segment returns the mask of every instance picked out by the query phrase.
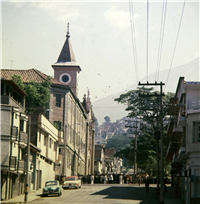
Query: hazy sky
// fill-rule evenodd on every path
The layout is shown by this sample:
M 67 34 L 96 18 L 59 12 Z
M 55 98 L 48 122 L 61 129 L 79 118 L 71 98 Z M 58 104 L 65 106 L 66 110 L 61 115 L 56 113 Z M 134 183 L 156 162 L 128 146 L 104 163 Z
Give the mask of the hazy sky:
M 23 69 L 35 68 L 48 75 L 53 76 L 53 68 L 50 66 L 56 62 L 66 38 L 67 21 L 70 25 L 71 42 L 77 63 L 80 64 L 82 70 L 79 76 L 79 99 L 86 93 L 88 86 L 93 101 L 126 89 L 126 88 L 137 81 L 133 53 L 129 1 L 74 1 L 61 1 L 57 2 L 53 1 L 44 2 L 38 1 L 3 1 L 1 6 L 2 14 L 2 68 Z M 198 1 L 187 0 L 185 6 L 182 21 L 172 68 L 184 64 L 193 60 L 199 56 L 199 5 Z M 167 1 L 165 27 L 163 41 L 160 70 L 169 69 L 171 64 L 175 44 L 181 16 L 184 0 L 177 1 Z M 137 58 L 139 74 L 139 79 L 147 75 L 146 61 L 147 57 L 147 1 L 133 1 L 134 21 L 135 33 Z M 155 72 L 157 67 L 163 1 L 149 1 L 148 54 L 148 74 Z

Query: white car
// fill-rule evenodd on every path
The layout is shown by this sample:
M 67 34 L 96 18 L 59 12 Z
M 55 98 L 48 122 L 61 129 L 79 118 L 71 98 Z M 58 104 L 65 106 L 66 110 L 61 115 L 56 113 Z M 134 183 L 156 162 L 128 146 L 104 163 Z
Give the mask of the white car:
M 75 189 L 81 188 L 81 180 L 76 176 L 70 176 L 68 177 L 67 177 L 62 187 L 64 188 L 62 189 L 64 189 L 77 188 Z

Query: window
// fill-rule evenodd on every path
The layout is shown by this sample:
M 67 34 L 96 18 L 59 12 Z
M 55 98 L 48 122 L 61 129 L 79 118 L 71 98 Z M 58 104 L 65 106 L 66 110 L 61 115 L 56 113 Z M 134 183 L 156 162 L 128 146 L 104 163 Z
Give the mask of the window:
M 63 149 L 59 148 L 59 154 L 62 154 L 62 150 Z
M 20 132 L 24 132 L 24 121 L 22 120 L 20 120 Z
M 4 93 L 4 83 L 1 83 L 1 95 L 5 94 Z
M 61 121 L 54 121 L 54 126 L 59 130 L 61 130 Z
M 39 142 L 41 142 L 41 131 L 39 134 Z
M 50 137 L 50 141 L 49 146 L 51 148 L 52 141 Z
M 61 94 L 56 94 L 56 107 L 61 107 Z
M 196 143 L 200 143 L 200 122 L 194 122 L 193 125 L 193 142 Z
M 47 137 L 45 135 L 44 137 L 44 145 L 46 145 L 46 141 Z

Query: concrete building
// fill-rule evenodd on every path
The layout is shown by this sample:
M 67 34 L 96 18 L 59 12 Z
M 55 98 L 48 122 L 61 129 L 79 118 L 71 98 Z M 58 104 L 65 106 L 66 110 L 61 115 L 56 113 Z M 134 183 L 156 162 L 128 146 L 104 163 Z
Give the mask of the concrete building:
M 98 144 L 100 145 L 95 145 L 95 154 L 94 169 L 94 173 L 97 174 L 103 174 L 107 173 L 107 167 L 105 161 L 105 145 L 104 145 Z
M 55 179 L 57 167 L 61 164 L 61 159 L 59 156 L 59 131 L 54 126 L 45 116 L 41 114 L 36 114 L 38 115 L 31 115 L 31 122 L 30 155 L 30 163 L 31 168 L 30 170 L 31 172 L 29 176 L 31 183 L 30 181 L 29 187 L 30 185 L 30 190 L 36 190 L 45 186 L 45 182 L 49 180 L 53 180 Z
M 27 135 L 26 130 L 28 119 L 27 115 L 24 113 L 25 105 L 25 98 L 27 95 L 22 89 L 11 80 L 8 80 L 1 78 L 1 200 L 9 199 L 24 193 L 25 175 L 24 168 L 25 170 L 25 161 L 23 157 L 23 151 L 27 146 Z
M 184 80 L 184 77 L 180 77 L 179 80 L 174 98 L 172 98 L 170 104 L 168 112 L 170 116 L 170 120 L 168 126 L 167 135 L 170 139 L 170 141 L 166 157 L 166 160 L 171 163 L 172 184 L 176 189 L 179 195 L 186 204 L 192 204 L 200 202 L 200 141 L 200 82 L 188 82 Z

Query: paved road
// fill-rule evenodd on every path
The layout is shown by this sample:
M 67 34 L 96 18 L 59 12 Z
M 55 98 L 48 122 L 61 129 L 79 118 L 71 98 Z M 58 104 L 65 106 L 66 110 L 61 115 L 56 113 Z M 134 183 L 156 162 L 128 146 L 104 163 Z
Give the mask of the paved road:
M 116 184 L 110 185 L 109 184 L 105 185 L 95 184 L 97 185 L 83 185 L 81 189 L 76 190 L 78 189 L 63 190 L 62 196 L 59 197 L 55 196 L 41 197 L 38 195 L 38 199 L 30 203 L 33 204 L 35 203 L 40 204 L 40 203 L 47 204 L 52 203 L 57 204 L 57 203 L 61 204 L 63 203 L 78 204 L 88 203 L 97 204 L 103 204 L 101 203 L 108 204 L 130 204 L 128 203 L 137 204 L 159 204 L 159 196 L 155 194 L 157 193 L 155 186 L 154 188 L 150 188 L 149 193 L 147 193 L 146 194 L 144 185 L 140 186 L 136 185 L 120 185 Z

